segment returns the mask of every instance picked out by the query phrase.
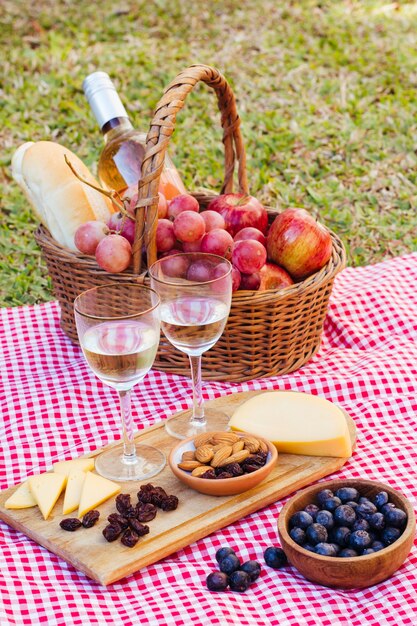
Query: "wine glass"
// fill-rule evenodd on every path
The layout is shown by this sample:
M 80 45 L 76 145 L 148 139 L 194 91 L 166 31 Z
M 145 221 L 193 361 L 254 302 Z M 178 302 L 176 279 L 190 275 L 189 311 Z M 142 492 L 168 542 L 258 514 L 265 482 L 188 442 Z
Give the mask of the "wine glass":
M 131 412 L 131 388 L 143 379 L 153 364 L 159 343 L 160 335 L 160 301 L 156 292 L 148 287 L 133 282 L 120 284 L 109 284 L 89 289 L 78 296 L 74 302 L 75 319 L 78 335 L 83 353 L 90 367 L 100 380 L 118 391 L 120 402 L 123 439 L 123 444 L 103 452 L 95 460 L 95 470 L 103 476 L 117 481 L 136 480 L 144 480 L 160 472 L 166 464 L 165 454 L 153 447 L 134 443 L 134 424 Z
M 202 354 L 213 346 L 222 334 L 230 311 L 232 288 L 231 264 L 221 256 L 204 253 L 180 253 L 164 257 L 154 263 L 149 269 L 151 285 L 159 294 L 161 301 L 161 328 L 168 341 L 181 351 L 189 356 L 193 389 L 193 408 L 167 420 L 165 427 L 169 434 L 180 439 L 198 434 L 207 430 L 223 430 L 227 428 L 228 418 L 226 414 L 204 407 L 201 384 L 201 362 Z

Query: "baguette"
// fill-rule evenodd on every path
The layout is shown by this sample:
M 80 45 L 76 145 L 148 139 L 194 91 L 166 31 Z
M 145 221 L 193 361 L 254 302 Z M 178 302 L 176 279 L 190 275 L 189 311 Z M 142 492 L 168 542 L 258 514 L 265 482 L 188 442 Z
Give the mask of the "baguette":
M 74 234 L 80 225 L 91 220 L 107 221 L 115 210 L 111 201 L 105 196 L 79 180 L 73 173 L 65 161 L 65 154 L 77 173 L 86 180 L 97 186 L 97 182 L 83 162 L 70 150 L 57 143 L 48 141 L 26 142 L 15 151 L 12 160 L 12 174 L 14 179 L 22 189 L 32 206 L 37 219 L 47 228 L 52 236 L 59 244 L 75 251 Z

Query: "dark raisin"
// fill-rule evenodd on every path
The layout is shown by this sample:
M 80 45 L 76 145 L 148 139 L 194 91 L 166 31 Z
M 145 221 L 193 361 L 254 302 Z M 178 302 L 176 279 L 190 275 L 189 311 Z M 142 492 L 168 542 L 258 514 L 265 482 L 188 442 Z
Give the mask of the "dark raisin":
M 252 473 L 260 469 L 261 467 L 261 466 L 255 463 L 247 463 L 243 465 L 242 466 L 242 467 L 245 473 Z
M 129 524 L 130 528 L 136 532 L 139 537 L 145 535 L 149 533 L 149 526 L 145 525 L 140 522 L 135 518 L 129 518 Z
M 89 511 L 84 515 L 82 519 L 82 523 L 83 527 L 88 528 L 90 528 L 95 525 L 95 524 L 98 520 L 100 516 L 100 512 L 96 510 L 93 510 Z
M 117 510 L 123 517 L 129 517 L 134 516 L 134 509 L 131 503 L 131 499 L 130 494 L 118 494 L 115 501 Z
M 170 511 L 175 510 L 178 506 L 178 498 L 174 495 L 169 495 L 162 501 L 161 508 L 164 511 Z
M 201 478 L 210 479 L 215 479 L 216 477 L 216 473 L 214 469 L 214 468 L 212 469 L 208 469 L 205 473 L 201 475 Z
M 259 454 L 252 455 L 248 457 L 245 460 L 246 463 L 256 464 L 260 466 L 266 465 L 265 464 L 266 460 L 266 456 L 262 456 L 264 455 L 257 453 Z
M 75 518 L 65 518 L 67 519 L 63 519 L 60 523 L 60 527 L 65 530 L 71 532 L 73 532 L 82 526 L 82 522 L 79 519 Z
M 121 526 L 115 523 L 107 525 L 103 530 L 102 533 L 104 537 L 108 542 L 112 542 L 116 540 L 120 535 L 122 531 L 122 530 Z
M 123 534 L 121 539 L 121 543 L 127 547 L 131 548 L 135 546 L 139 540 L 139 536 L 134 530 L 130 529 L 126 529 Z
M 244 471 L 239 463 L 235 462 L 236 463 L 230 463 L 223 467 L 223 470 L 227 472 L 232 474 L 232 476 L 239 476 L 243 475 Z
M 162 504 L 168 496 L 168 495 L 164 489 L 160 487 L 155 487 L 154 491 L 152 493 L 152 504 L 153 504 L 159 508 L 162 508 Z
M 108 516 L 107 520 L 112 524 L 116 523 L 117 524 L 124 530 L 128 527 L 129 524 L 128 519 L 121 515 L 117 513 L 113 513 Z
M 222 471 L 215 477 L 218 479 L 224 479 L 233 478 L 233 476 L 230 472 L 226 472 Z
M 136 517 L 139 522 L 148 522 L 155 518 L 157 513 L 157 510 L 154 504 L 150 503 L 145 503 L 140 502 L 136 506 L 134 513 L 135 514 L 128 517 Z
M 139 503 L 149 504 L 147 503 L 152 503 L 152 491 L 148 490 L 142 490 L 142 488 L 141 487 L 141 492 L 140 490 L 137 495 Z

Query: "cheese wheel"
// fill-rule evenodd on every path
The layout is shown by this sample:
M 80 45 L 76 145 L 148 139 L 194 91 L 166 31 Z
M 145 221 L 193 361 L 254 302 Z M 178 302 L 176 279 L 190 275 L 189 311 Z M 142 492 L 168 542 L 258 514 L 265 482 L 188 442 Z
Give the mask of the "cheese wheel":
M 246 401 L 235 410 L 229 422 L 229 426 L 233 430 L 246 432 L 263 437 L 274 443 L 279 452 L 316 456 L 350 457 L 352 453 L 351 440 L 346 419 L 342 410 L 332 403 L 321 397 L 299 392 L 288 392 L 274 391 L 259 394 Z

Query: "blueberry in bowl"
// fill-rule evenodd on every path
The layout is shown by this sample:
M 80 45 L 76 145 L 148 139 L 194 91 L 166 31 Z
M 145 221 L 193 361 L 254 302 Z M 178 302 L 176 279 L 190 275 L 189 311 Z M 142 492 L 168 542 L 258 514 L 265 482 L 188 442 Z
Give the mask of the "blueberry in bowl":
M 389 578 L 403 563 L 411 550 L 415 533 L 415 517 L 412 505 L 401 493 L 389 486 L 375 481 L 346 479 L 329 481 L 310 486 L 293 496 L 282 509 L 278 519 L 278 532 L 282 547 L 290 563 L 294 566 L 309 580 L 329 587 L 352 588 L 367 587 Z

